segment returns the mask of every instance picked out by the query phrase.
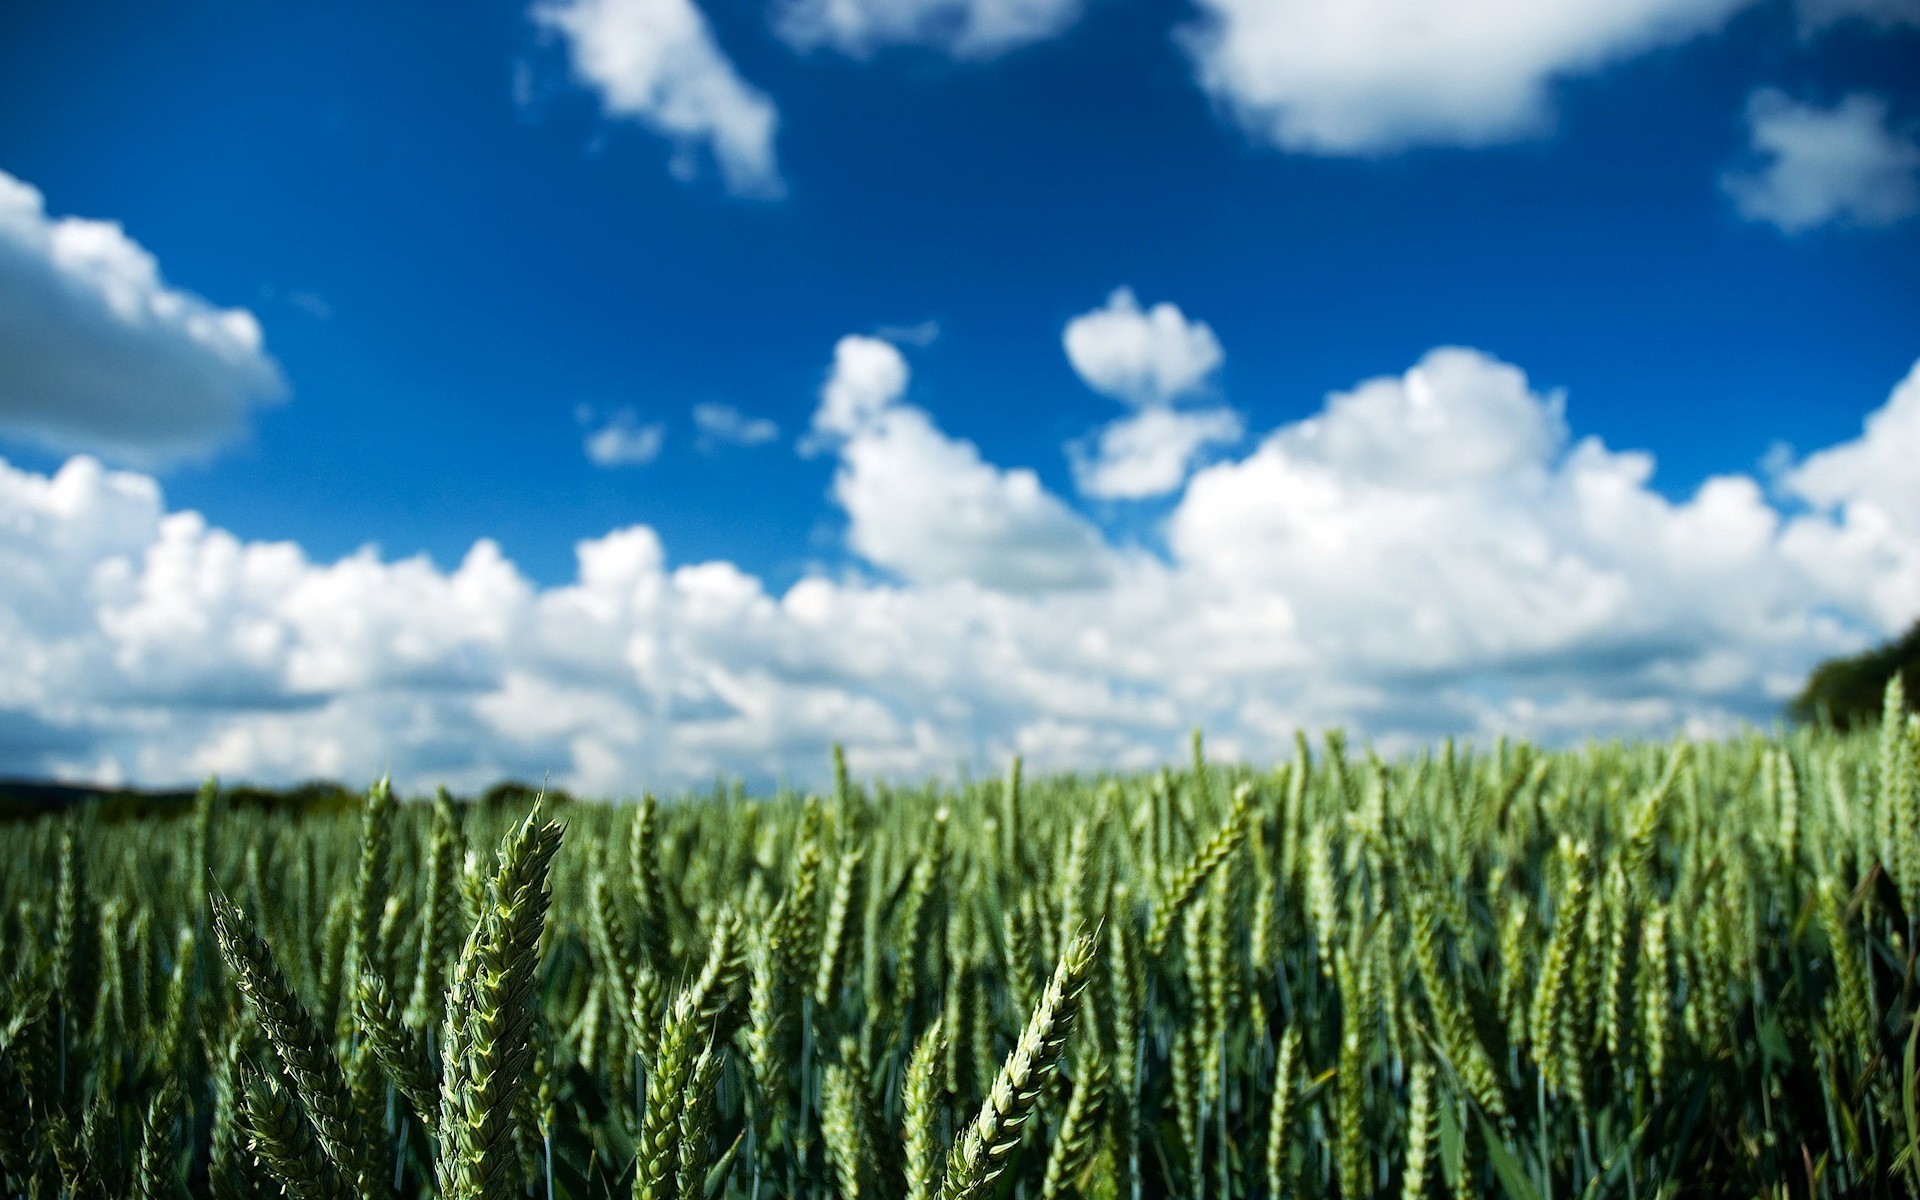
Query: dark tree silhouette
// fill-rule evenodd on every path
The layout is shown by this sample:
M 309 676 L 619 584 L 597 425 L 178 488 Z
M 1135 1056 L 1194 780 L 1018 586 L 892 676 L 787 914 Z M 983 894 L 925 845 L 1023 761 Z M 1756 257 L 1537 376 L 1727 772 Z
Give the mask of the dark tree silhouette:
M 1900 638 L 1855 656 L 1830 660 L 1815 668 L 1799 696 L 1792 703 L 1788 712 L 1795 721 L 1826 721 L 1841 729 L 1850 729 L 1872 724 L 1881 715 L 1884 690 L 1895 673 L 1901 674 L 1912 704 L 1916 688 L 1920 688 L 1920 621 Z

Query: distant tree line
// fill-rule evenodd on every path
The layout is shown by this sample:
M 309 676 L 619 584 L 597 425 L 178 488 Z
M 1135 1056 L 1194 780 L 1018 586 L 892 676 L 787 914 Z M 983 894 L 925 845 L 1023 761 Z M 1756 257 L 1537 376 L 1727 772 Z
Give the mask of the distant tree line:
M 1787 711 L 1794 722 L 1825 724 L 1846 731 L 1879 721 L 1886 686 L 1896 673 L 1903 676 L 1910 704 L 1920 699 L 1920 620 L 1901 637 L 1857 655 L 1827 660 L 1815 669 Z M 108 820 L 138 817 L 152 812 L 185 811 L 193 801 L 194 790 L 149 791 L 69 785 L 37 780 L 0 778 L 0 820 L 29 818 L 47 810 L 93 801 Z M 229 803 L 240 806 L 256 805 L 312 811 L 352 811 L 359 805 L 361 793 L 332 780 L 318 780 L 282 789 L 266 789 L 244 786 L 227 790 Z M 511 780 L 494 784 L 479 798 L 488 805 L 528 805 L 544 791 L 549 803 L 571 799 L 559 790 Z
M 92 803 L 97 819 L 111 822 L 155 816 L 184 816 L 191 810 L 198 789 L 145 789 L 97 786 L 28 779 L 0 778 L 0 820 L 30 819 L 51 811 Z M 264 807 L 316 815 L 328 812 L 356 813 L 364 802 L 365 789 L 355 790 L 334 780 L 313 780 L 276 789 L 243 784 L 221 790 L 229 808 Z M 573 799 L 564 790 L 509 779 L 492 785 L 477 797 L 484 806 L 531 806 L 536 796 L 544 796 L 549 806 Z
M 1910 699 L 1920 688 L 1920 620 L 1901 637 L 1861 654 L 1829 660 L 1816 668 L 1788 710 L 1795 721 L 1827 723 L 1844 730 L 1872 724 L 1880 718 L 1886 685 L 1897 673 L 1902 677 Z

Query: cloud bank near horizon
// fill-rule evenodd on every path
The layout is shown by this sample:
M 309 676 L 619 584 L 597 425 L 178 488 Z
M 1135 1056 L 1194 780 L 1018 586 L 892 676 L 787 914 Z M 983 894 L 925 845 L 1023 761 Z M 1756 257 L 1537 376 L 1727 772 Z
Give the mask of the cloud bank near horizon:
M 1653 457 L 1575 435 L 1568 401 L 1482 351 L 1442 346 L 1403 371 L 1332 393 L 1314 416 L 1267 431 L 1251 450 L 1198 469 L 1170 505 L 1163 553 L 1115 541 L 1027 470 L 994 465 L 911 400 L 911 365 L 892 343 L 854 335 L 840 341 L 822 387 L 813 436 L 838 462 L 833 494 L 856 565 L 776 591 L 727 560 L 675 565 L 653 529 L 637 524 L 579 544 L 573 581 L 539 587 L 487 539 L 451 568 L 367 549 L 328 563 L 287 542 L 245 542 L 192 512 L 170 510 L 155 478 L 76 456 L 50 475 L 0 464 L 0 657 L 0 773 L 163 784 L 215 773 L 232 780 L 366 779 L 388 769 L 407 787 L 543 777 L 590 794 L 697 785 L 720 775 L 816 781 L 836 739 L 858 769 L 901 779 L 995 764 L 1018 752 L 1039 768 L 1136 767 L 1169 758 L 1196 723 L 1224 757 L 1281 757 L 1295 729 L 1342 725 L 1392 750 L 1443 736 L 1713 735 L 1771 719 L 1813 661 L 1896 631 L 1920 613 L 1920 499 L 1904 466 L 1920 451 L 1920 363 L 1852 439 L 1792 462 L 1769 481 L 1727 474 L 1674 503 L 1653 488 Z

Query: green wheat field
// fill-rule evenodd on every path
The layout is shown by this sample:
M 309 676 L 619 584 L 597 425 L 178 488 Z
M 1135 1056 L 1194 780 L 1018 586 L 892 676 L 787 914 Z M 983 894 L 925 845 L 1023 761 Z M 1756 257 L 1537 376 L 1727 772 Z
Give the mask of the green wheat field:
M 901 791 L 837 775 L 831 795 L 628 803 L 405 801 L 379 786 L 350 806 L 241 803 L 210 785 L 195 803 L 134 815 L 102 805 L 0 825 L 0 1158 L 7 1196 L 595 1198 L 1185 1198 L 1502 1196 L 1509 1199 L 1904 1195 L 1920 1189 L 1914 918 L 1920 914 L 1920 724 L 1894 687 L 1880 725 L 1849 734 L 1814 729 L 1707 744 L 1613 744 L 1555 753 L 1512 742 L 1386 762 L 1331 735 L 1271 769 L 1207 763 L 1141 775 L 1033 778 Z

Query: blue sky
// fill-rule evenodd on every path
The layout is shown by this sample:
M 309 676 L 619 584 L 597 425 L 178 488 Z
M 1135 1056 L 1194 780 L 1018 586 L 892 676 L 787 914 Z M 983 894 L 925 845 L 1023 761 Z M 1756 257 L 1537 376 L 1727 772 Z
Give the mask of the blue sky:
M 1487 395 L 1504 363 L 1523 372 L 1533 409 L 1489 409 L 1500 430 L 1564 403 L 1564 428 L 1522 465 L 1561 475 L 1582 437 L 1658 461 L 1634 487 L 1680 512 L 1713 477 L 1748 478 L 1770 520 L 1825 514 L 1832 551 L 1776 531 L 1795 580 L 1736 634 L 1718 609 L 1549 636 L 1520 650 L 1359 652 L 1232 683 L 1052 664 L 1108 698 L 1075 716 L 988 689 L 948 713 L 933 682 L 906 688 L 854 671 L 799 730 L 714 733 L 701 715 L 754 707 L 703 693 L 687 718 L 619 696 L 680 683 L 597 686 L 574 727 L 504 758 L 481 749 L 483 699 L 541 674 L 494 641 L 447 650 L 474 668 L 420 738 L 330 758 L 236 744 L 345 738 L 387 705 L 434 706 L 391 678 L 313 685 L 283 661 L 254 681 L 134 679 L 106 598 L 86 636 L 36 629 L 32 597 L 12 598 L 13 643 L 123 663 L 110 687 L 78 665 L 49 666 L 40 693 L 0 698 L 0 768 L 169 780 L 214 767 L 271 777 L 404 766 L 422 779 L 544 767 L 595 785 L 629 772 L 801 774 L 836 713 L 876 770 L 923 771 L 1021 749 L 1060 760 L 1145 761 L 1199 719 L 1250 755 L 1280 744 L 1245 713 L 1348 722 L 1380 737 L 1525 731 L 1558 737 L 1766 719 L 1787 679 L 1819 654 L 1886 634 L 1920 612 L 1909 541 L 1861 549 L 1861 502 L 1920 540 L 1908 490 L 1860 465 L 1899 459 L 1861 433 L 1920 355 L 1919 10 L 1905 0 L 1638 0 L 1525 23 L 1496 4 L 1379 1 L 1357 51 L 1315 50 L 1322 0 L 1036 3 L 1038 25 L 1009 29 L 985 0 L 864 0 L 838 9 L 679 0 L 566 0 L 541 12 L 522 5 L 61 5 L 22 0 L 0 14 L 0 171 L 40 195 L 32 221 L 109 220 L 157 263 L 157 288 L 252 314 L 260 341 L 147 401 L 136 373 L 97 414 L 55 368 L 0 370 L 0 452 L 26 488 L 84 453 L 154 488 L 153 514 L 190 510 L 243 547 L 292 541 L 315 573 L 373 543 L 383 569 L 420 553 L 442 581 L 486 538 L 536 598 L 577 583 L 576 543 L 645 525 L 673 567 L 724 561 L 781 605 L 808 579 L 909 606 L 968 580 L 989 598 L 942 614 L 991 626 L 994 602 L 1055 603 L 966 565 L 1074 539 L 1184 575 L 1201 471 L 1223 487 L 1269 438 L 1325 413 L 1329 395 L 1407 372 L 1437 347 L 1474 347 Z M 849 491 L 848 479 L 883 480 L 905 433 L 855 421 L 824 429 L 822 391 L 849 334 L 894 347 L 912 382 L 869 407 L 924 415 L 941 448 L 971 444 L 987 480 L 1030 468 L 1043 500 L 986 521 L 1010 540 L 934 563 L 920 548 L 963 537 L 938 525 L 881 533 L 874 521 L 925 498 Z M 1151 397 L 1070 359 L 1062 335 L 1122 287 L 1219 348 Z M 1147 410 L 1135 448 L 1204 413 L 1216 435 L 1123 491 L 1090 483 L 1099 431 Z M 0 264 L 0 345 L 98 363 L 92 324 L 68 345 L 29 268 Z M 778 427 L 747 446 L 700 435 L 700 404 Z M 821 642 L 771 653 L 808 682 L 839 675 L 845 655 Z M 1632 593 L 1691 586 L 1555 543 Z M 153 533 L 72 568 L 97 589 L 98 562 L 118 555 L 157 583 Z M 1315 644 L 1314 606 L 1285 574 L 1260 586 L 1293 605 L 1293 635 Z M 597 463 L 588 449 L 611 421 L 645 462 Z M 627 718 L 639 731 L 602 765 L 584 745 Z M 177 415 L 205 400 L 205 420 L 162 437 L 144 403 Z M 610 43 L 642 53 L 610 76 L 581 66 Z M 1409 43 L 1393 31 L 1424 8 L 1441 32 Z M 689 678 L 742 651 L 721 634 Z M 1386 674 L 1430 682 L 1356 700 Z M 1564 715 L 1529 728 L 1513 696 Z M 1676 683 L 1687 670 L 1732 672 L 1727 683 Z M 1632 643 L 1627 676 L 1594 666 Z M 778 114 L 771 139 L 751 133 L 751 114 Z

